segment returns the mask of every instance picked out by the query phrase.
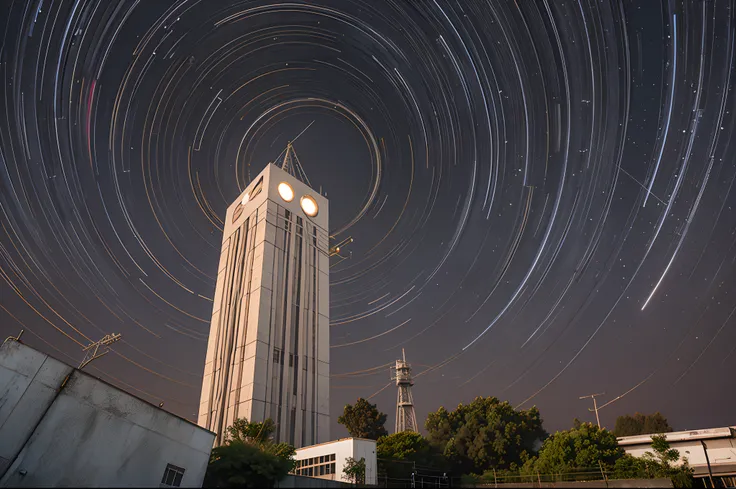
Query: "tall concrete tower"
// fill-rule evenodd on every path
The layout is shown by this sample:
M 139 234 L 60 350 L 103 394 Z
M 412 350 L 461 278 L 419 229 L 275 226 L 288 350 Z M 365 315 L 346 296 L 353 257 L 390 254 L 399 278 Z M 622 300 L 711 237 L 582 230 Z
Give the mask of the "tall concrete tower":
M 227 210 L 218 270 L 199 412 L 198 425 L 217 433 L 216 445 L 223 444 L 227 429 L 237 417 L 259 422 L 270 418 L 276 423 L 275 440 L 299 447 L 329 441 L 329 265 L 328 200 L 287 171 L 270 163 Z

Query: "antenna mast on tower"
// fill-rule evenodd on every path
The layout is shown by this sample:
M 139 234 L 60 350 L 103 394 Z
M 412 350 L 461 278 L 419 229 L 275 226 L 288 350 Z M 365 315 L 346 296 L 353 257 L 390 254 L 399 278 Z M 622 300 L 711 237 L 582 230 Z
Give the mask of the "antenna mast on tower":
M 404 349 L 402 349 L 402 360 L 396 360 L 395 373 L 392 377 L 392 380 L 396 380 L 396 384 L 398 389 L 397 398 L 395 432 L 397 433 L 406 431 L 417 432 L 418 429 L 411 388 L 413 384 L 410 365 L 406 362 Z

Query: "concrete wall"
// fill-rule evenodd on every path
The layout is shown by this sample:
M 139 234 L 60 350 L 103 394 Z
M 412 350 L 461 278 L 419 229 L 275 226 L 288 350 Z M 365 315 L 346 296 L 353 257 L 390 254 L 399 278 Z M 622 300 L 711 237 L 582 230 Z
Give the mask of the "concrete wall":
M 30 348 L 23 347 L 20 343 L 9 341 L 0 348 L 0 476 L 1 478 L 30 437 L 37 425 L 53 402 L 57 394 L 57 390 L 67 376 L 71 374 L 73 368 Z
M 276 488 L 348 488 L 355 487 L 351 484 L 334 480 L 330 480 L 322 478 L 306 477 L 294 475 L 289 475 L 275 485 Z
M 377 483 L 377 464 L 376 441 L 357 438 L 353 438 L 353 458 L 357 460 L 361 458 L 365 458 L 366 466 L 366 476 L 365 483 L 369 485 L 373 485 Z
M 346 438 L 335 441 L 298 449 L 295 458 L 297 460 L 302 460 L 325 455 L 335 454 L 335 461 L 336 467 L 335 474 L 330 474 L 330 476 L 322 476 L 322 479 L 328 479 L 338 481 L 343 481 L 343 471 L 347 459 L 351 457 L 357 460 L 361 458 L 365 458 L 366 466 L 366 478 L 365 482 L 368 486 L 377 484 L 377 466 L 376 441 L 357 438 Z
M 0 453 L 8 470 L 0 470 L 0 487 L 64 486 L 97 487 L 157 487 L 161 482 L 168 463 L 185 469 L 180 487 L 201 487 L 214 438 L 214 434 L 143 401 L 83 372 L 72 368 L 24 345 L 11 341 L 0 347 Z
M 736 462 L 736 438 L 720 438 L 703 440 L 706 446 L 712 470 L 716 474 L 721 472 L 720 467 L 730 467 L 726 472 L 733 473 L 733 467 Z M 680 463 L 687 457 L 690 466 L 696 470 L 696 476 L 701 476 L 708 473 L 705 452 L 700 440 L 691 440 L 689 441 L 671 442 L 670 446 L 680 452 Z M 652 451 L 650 440 L 648 444 L 623 446 L 624 450 L 629 454 L 636 457 L 641 457 L 648 451 Z

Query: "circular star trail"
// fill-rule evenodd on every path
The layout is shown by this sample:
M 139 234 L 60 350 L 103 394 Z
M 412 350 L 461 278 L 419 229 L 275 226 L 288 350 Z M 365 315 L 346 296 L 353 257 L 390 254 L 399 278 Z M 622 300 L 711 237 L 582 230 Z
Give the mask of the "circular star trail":
M 680 429 L 730 424 L 725 407 L 735 401 L 731 372 L 736 368 L 735 238 L 734 64 L 736 9 L 729 1 L 653 2 L 538 1 L 534 2 L 360 1 L 277 2 L 245 1 L 18 0 L 2 4 L 0 75 L 3 81 L 0 132 L 0 327 L 6 336 L 25 330 L 27 342 L 73 364 L 81 360 L 83 346 L 109 333 L 123 334 L 111 353 L 87 368 L 95 374 L 189 419 L 196 414 L 225 209 L 269 161 L 276 161 L 291 140 L 311 184 L 330 199 L 331 232 L 336 240 L 355 239 L 331 264 L 331 313 L 332 413 L 359 396 L 372 398 L 384 412 L 394 409 L 387 368 L 404 348 L 416 375 L 415 397 L 420 419 L 431 410 L 482 395 L 502 396 L 520 407 L 539 405 L 550 429 L 563 428 L 588 412 L 578 396 L 604 390 L 611 405 L 600 412 L 605 423 L 624 412 L 661 410 Z M 707 415 L 694 399 L 709 399 Z

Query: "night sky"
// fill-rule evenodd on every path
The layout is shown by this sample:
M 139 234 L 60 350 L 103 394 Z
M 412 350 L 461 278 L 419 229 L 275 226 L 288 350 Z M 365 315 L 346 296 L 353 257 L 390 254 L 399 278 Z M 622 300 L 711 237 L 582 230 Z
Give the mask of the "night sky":
M 548 432 L 571 427 L 573 417 L 594 421 L 586 395 L 602 392 L 599 405 L 623 395 L 601 411 L 601 422 L 611 428 L 620 413 L 662 411 L 676 430 L 736 425 L 736 210 L 736 165 L 734 68 L 736 5 L 730 1 L 589 0 L 489 1 L 325 0 L 302 2 L 183 0 L 5 0 L 0 3 L 0 267 L 0 334 L 4 338 L 25 329 L 23 341 L 75 366 L 83 357 L 81 347 L 109 333 L 123 333 L 113 352 L 86 368 L 92 373 L 178 415 L 196 419 L 225 210 L 253 178 L 305 129 L 293 146 L 311 182 L 330 199 L 331 230 L 338 240 L 353 236 L 350 259 L 331 259 L 331 347 L 333 438 L 346 433 L 335 422 L 344 404 L 369 395 L 393 424 L 396 394 L 387 369 L 404 348 L 416 375 L 414 393 L 420 425 L 429 411 L 491 394 L 522 408 L 539 406 Z

